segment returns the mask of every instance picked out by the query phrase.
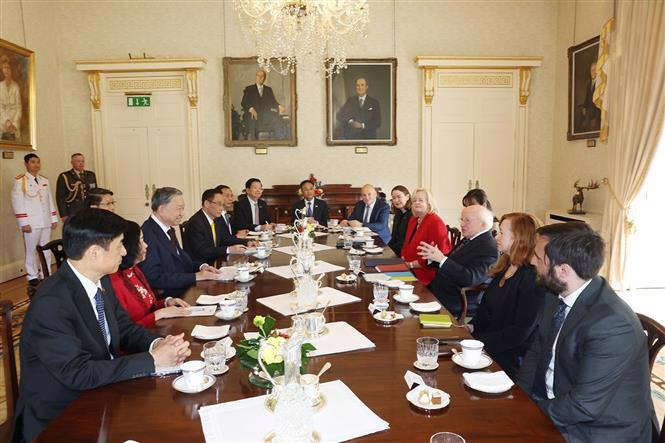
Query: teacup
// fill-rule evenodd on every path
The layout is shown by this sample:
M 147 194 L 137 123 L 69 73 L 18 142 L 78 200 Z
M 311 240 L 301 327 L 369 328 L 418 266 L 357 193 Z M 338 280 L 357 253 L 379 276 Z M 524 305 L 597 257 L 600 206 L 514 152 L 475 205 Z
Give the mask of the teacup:
M 409 300 L 413 298 L 413 295 L 414 285 L 404 284 L 398 287 L 400 297 L 405 300 Z
M 339 223 L 339 220 L 335 219 L 329 219 L 327 223 L 328 227 L 331 228 L 337 227 Z
M 268 255 L 266 247 L 262 244 L 256 247 L 256 256 L 261 258 L 266 257 Z
M 322 332 L 326 322 L 325 316 L 319 312 L 315 312 L 310 314 L 305 315 L 305 320 L 306 330 L 309 337 L 316 337 Z
M 227 299 L 219 302 L 220 309 L 220 313 L 221 317 L 226 318 L 231 318 L 235 316 L 237 308 L 237 304 L 235 300 L 231 299 Z
M 275 228 L 276 232 L 283 232 L 287 229 L 286 224 L 280 224 L 282 223 L 278 224 L 277 224 Z
M 374 239 L 370 238 L 369 238 L 365 240 L 365 247 L 369 247 L 368 248 L 374 247 Z
M 198 360 L 191 360 L 186 362 L 181 365 L 181 370 L 183 374 L 185 382 L 188 386 L 194 388 L 198 387 L 202 385 L 204 380 L 204 373 L 206 365 L 204 361 Z
M 319 379 L 318 375 L 314 374 L 301 374 L 300 377 L 300 382 L 308 399 L 309 399 L 312 406 L 316 406 L 321 400 L 319 388 Z
M 476 340 L 468 339 L 464 339 L 460 343 L 462 350 L 462 359 L 465 364 L 473 365 L 477 364 L 480 360 L 484 344 L 483 342 Z
M 268 231 L 264 231 L 260 233 L 259 240 L 264 241 L 270 240 L 271 238 L 271 233 Z
M 246 263 L 242 263 L 237 265 L 237 276 L 239 280 L 245 281 L 249 280 L 250 276 L 250 268 L 248 264 Z

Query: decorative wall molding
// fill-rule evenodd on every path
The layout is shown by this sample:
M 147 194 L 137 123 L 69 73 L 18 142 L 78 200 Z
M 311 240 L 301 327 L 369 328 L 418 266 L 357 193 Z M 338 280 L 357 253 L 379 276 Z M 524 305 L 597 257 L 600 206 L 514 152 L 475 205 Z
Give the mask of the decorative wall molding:
M 166 90 L 183 90 L 183 82 L 182 77 L 175 77 L 154 78 L 147 79 L 129 78 L 106 77 L 106 90 L 120 92 L 143 91 Z
M 513 77 L 511 74 L 501 73 L 446 73 L 439 73 L 437 77 L 437 87 L 491 87 L 489 88 L 504 87 L 511 88 L 512 86 Z

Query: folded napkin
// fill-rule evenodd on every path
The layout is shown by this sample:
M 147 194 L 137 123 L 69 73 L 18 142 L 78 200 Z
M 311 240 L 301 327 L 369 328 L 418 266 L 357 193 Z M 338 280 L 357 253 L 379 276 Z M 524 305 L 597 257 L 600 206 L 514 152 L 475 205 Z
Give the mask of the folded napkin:
M 426 303 L 419 303 L 413 302 L 408 305 L 415 311 L 420 312 L 434 312 L 439 311 L 442 307 L 438 302 L 434 301 Z
M 204 294 L 199 296 L 196 301 L 197 304 L 206 305 L 214 305 L 224 300 L 226 300 L 231 293 L 227 294 L 209 295 Z
M 487 372 L 483 372 L 463 373 L 463 378 L 466 384 L 472 388 L 481 391 L 491 393 L 497 393 L 504 392 L 511 388 L 514 384 L 512 380 L 508 377 L 504 371 L 498 371 L 493 373 Z
M 188 313 L 187 315 L 188 317 L 201 316 L 210 316 L 214 315 L 217 308 L 216 304 L 209 306 L 194 306 L 187 308 Z
M 216 339 L 227 336 L 231 325 L 217 326 L 209 326 L 197 325 L 192 329 L 191 335 L 197 338 L 207 340 Z
M 368 283 L 372 283 L 380 281 L 390 280 L 390 277 L 384 274 L 380 273 L 375 273 L 367 274 L 369 273 L 364 273 L 364 278 Z

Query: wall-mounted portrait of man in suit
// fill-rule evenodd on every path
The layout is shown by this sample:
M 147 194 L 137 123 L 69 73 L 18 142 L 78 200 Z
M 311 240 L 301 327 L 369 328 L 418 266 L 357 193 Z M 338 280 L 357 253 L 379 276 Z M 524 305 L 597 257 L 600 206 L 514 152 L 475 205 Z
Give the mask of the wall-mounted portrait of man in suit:
M 396 141 L 396 74 L 397 59 L 347 59 L 347 68 L 326 78 L 327 106 L 327 144 L 332 145 L 394 145 Z
M 297 142 L 296 119 L 296 76 L 295 72 L 285 76 L 275 72 L 269 72 L 259 67 L 256 57 L 244 58 L 225 57 L 224 62 L 224 104 L 226 124 L 225 145 L 231 146 L 284 145 L 295 146 Z
M 568 49 L 569 65 L 569 107 L 568 112 L 569 120 L 567 140 L 580 139 L 589 139 L 599 137 L 601 124 L 601 111 L 593 101 L 594 92 L 600 79 L 596 72 L 596 65 L 599 49 L 599 38 L 598 36 Z

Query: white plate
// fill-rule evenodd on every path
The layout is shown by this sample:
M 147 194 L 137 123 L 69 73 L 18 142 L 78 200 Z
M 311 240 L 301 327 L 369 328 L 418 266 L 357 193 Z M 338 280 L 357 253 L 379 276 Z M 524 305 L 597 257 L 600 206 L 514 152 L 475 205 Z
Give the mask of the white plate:
M 420 409 L 429 410 L 435 410 L 442 409 L 448 406 L 450 402 L 450 396 L 446 393 L 444 391 L 426 386 L 424 387 L 419 386 L 419 387 L 413 389 L 406 394 L 406 397 L 409 402 L 415 406 Z M 441 397 L 441 404 L 432 404 L 431 402 L 426 404 L 421 403 L 418 401 L 418 397 L 421 391 L 428 390 L 432 394 L 439 394 Z
M 365 251 L 357 249 L 351 247 L 350 249 L 349 247 L 349 251 L 348 253 L 352 255 L 365 255 L 366 253 Z
M 403 316 L 394 312 L 395 311 L 385 311 L 381 312 L 378 312 L 374 314 L 373 313 L 373 318 L 379 322 L 387 324 L 390 324 L 395 323 L 404 318 L 403 317 Z M 382 318 L 382 314 L 385 314 L 389 316 L 388 318 Z
M 248 279 L 244 280 L 239 279 L 239 277 L 237 276 L 234 277 L 234 280 L 241 283 L 245 283 L 249 282 L 255 278 L 257 276 L 254 274 L 250 274 L 250 276 Z
M 221 315 L 221 311 L 217 311 L 214 315 L 216 317 L 221 320 L 225 321 L 229 321 L 234 320 L 240 317 L 244 312 L 239 310 L 236 310 L 234 315 L 231 317 L 224 317 Z
M 261 256 L 258 254 L 252 254 L 252 256 L 260 260 L 266 259 L 270 257 L 271 254 L 269 252 L 268 254 Z
M 250 236 L 260 236 L 262 233 L 263 232 L 253 231 L 249 231 L 247 234 Z
M 215 340 L 224 337 L 228 335 L 230 329 L 230 325 L 216 326 L 208 326 L 196 325 L 193 329 L 191 333 L 192 337 L 202 340 Z
M 213 375 L 209 375 L 205 374 L 204 377 L 204 382 L 200 385 L 193 388 L 186 384 L 185 381 L 184 374 L 174 379 L 172 383 L 172 387 L 178 391 L 181 392 L 190 394 L 199 393 L 209 388 L 215 383 L 216 379 Z
M 431 366 L 425 366 L 421 364 L 420 363 L 417 359 L 412 365 L 418 369 L 425 371 L 430 371 L 438 369 L 439 365 L 439 364 L 437 361 L 435 365 Z
M 352 283 L 356 281 L 357 280 L 357 276 L 354 274 L 346 274 L 346 278 L 345 278 L 341 275 L 336 276 L 336 280 L 337 280 L 344 283 Z
M 429 313 L 434 312 L 438 312 L 443 308 L 438 302 L 418 303 L 411 302 L 409 305 L 414 312 Z
M 467 363 L 464 363 L 462 357 L 461 353 L 459 354 L 453 354 L 452 361 L 456 364 L 467 369 L 477 370 L 479 369 L 483 369 L 491 365 L 493 361 L 486 353 L 481 354 L 480 360 L 474 365 L 471 365 Z
M 372 248 L 363 247 L 363 248 L 367 253 L 372 254 L 379 254 L 383 252 L 383 248 L 379 247 L 370 247 Z
M 226 299 L 227 294 L 221 294 L 216 296 L 208 295 L 201 295 L 197 298 L 196 303 L 196 304 L 201 305 L 216 305 L 220 303 L 221 301 Z M 221 298 L 220 295 L 224 295 Z
M 482 385 L 470 384 L 464 377 L 463 380 L 464 384 L 473 389 L 482 392 L 492 394 L 498 394 L 503 393 L 508 391 L 512 388 L 513 384 L 502 386 L 486 386 Z
M 228 360 L 232 358 L 236 355 L 237 351 L 235 347 L 231 346 L 227 346 L 226 349 L 226 360 Z M 205 360 L 204 353 L 205 352 L 201 351 L 200 355 L 203 360 Z
M 208 367 L 206 367 L 205 372 L 208 375 L 215 376 L 222 375 L 229 371 L 229 369 L 230 369 L 228 365 L 226 365 L 225 364 L 224 369 L 217 371 L 210 371 Z
M 401 303 L 405 304 L 409 304 L 418 300 L 419 300 L 419 296 L 415 294 L 412 294 L 410 298 L 408 300 L 403 298 L 399 293 L 393 296 L 393 299 L 398 302 Z

